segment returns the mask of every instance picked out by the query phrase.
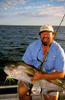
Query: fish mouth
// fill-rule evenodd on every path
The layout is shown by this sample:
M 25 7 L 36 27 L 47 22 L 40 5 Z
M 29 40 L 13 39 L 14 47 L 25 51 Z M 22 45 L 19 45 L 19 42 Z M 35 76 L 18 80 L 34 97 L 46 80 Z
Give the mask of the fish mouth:
M 8 67 L 7 66 L 4 68 L 4 72 L 7 73 L 8 77 L 10 75 Z

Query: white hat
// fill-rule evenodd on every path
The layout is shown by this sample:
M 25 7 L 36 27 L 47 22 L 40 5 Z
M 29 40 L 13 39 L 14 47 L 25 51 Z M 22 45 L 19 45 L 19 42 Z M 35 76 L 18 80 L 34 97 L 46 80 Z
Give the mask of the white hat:
M 40 29 L 39 36 L 41 32 L 54 32 L 54 30 L 52 26 L 47 24 L 48 25 L 44 25 L 40 27 Z

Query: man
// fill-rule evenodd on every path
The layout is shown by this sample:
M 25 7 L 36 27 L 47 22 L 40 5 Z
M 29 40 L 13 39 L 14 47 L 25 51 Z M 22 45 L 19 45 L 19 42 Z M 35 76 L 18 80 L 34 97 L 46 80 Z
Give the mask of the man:
M 30 44 L 27 49 L 22 59 L 25 63 L 35 66 L 36 68 L 40 68 L 40 66 L 45 55 L 46 55 L 48 47 L 50 48 L 50 49 L 46 57 L 42 66 L 42 70 L 44 70 L 49 74 L 42 74 L 39 72 L 35 72 L 34 78 L 33 79 L 33 83 L 35 80 L 44 79 L 51 79 L 64 78 L 65 72 L 65 62 L 64 51 L 61 47 L 57 42 L 53 40 L 54 38 L 55 33 L 53 27 L 49 25 L 44 25 L 40 27 L 40 33 L 39 31 L 40 39 L 41 40 L 37 40 Z M 27 86 L 26 88 L 27 85 L 25 84 L 21 81 L 20 80 L 19 87 L 19 94 L 20 100 L 32 100 L 31 96 L 30 95 L 26 95 L 26 94 L 28 90 Z M 53 92 L 49 93 L 48 97 L 44 91 L 44 99 L 47 100 L 58 100 L 58 92 Z M 24 94 L 24 98 L 23 96 Z

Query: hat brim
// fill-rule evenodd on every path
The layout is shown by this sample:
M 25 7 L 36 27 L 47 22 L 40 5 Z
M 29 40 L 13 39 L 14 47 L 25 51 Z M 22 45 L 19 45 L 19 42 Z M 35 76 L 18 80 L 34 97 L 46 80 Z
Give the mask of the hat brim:
M 49 30 L 45 30 L 40 32 L 39 31 L 39 35 L 43 32 L 51 32 L 55 34 L 57 32 L 47 31 Z

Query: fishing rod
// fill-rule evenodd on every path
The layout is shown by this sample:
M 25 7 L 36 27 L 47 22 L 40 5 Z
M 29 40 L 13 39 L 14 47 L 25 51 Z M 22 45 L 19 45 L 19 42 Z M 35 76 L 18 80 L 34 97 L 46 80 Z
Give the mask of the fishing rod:
M 55 34 L 54 38 L 58 32 L 63 21 L 65 16 L 65 14 L 64 14 L 60 23 L 56 30 Z

